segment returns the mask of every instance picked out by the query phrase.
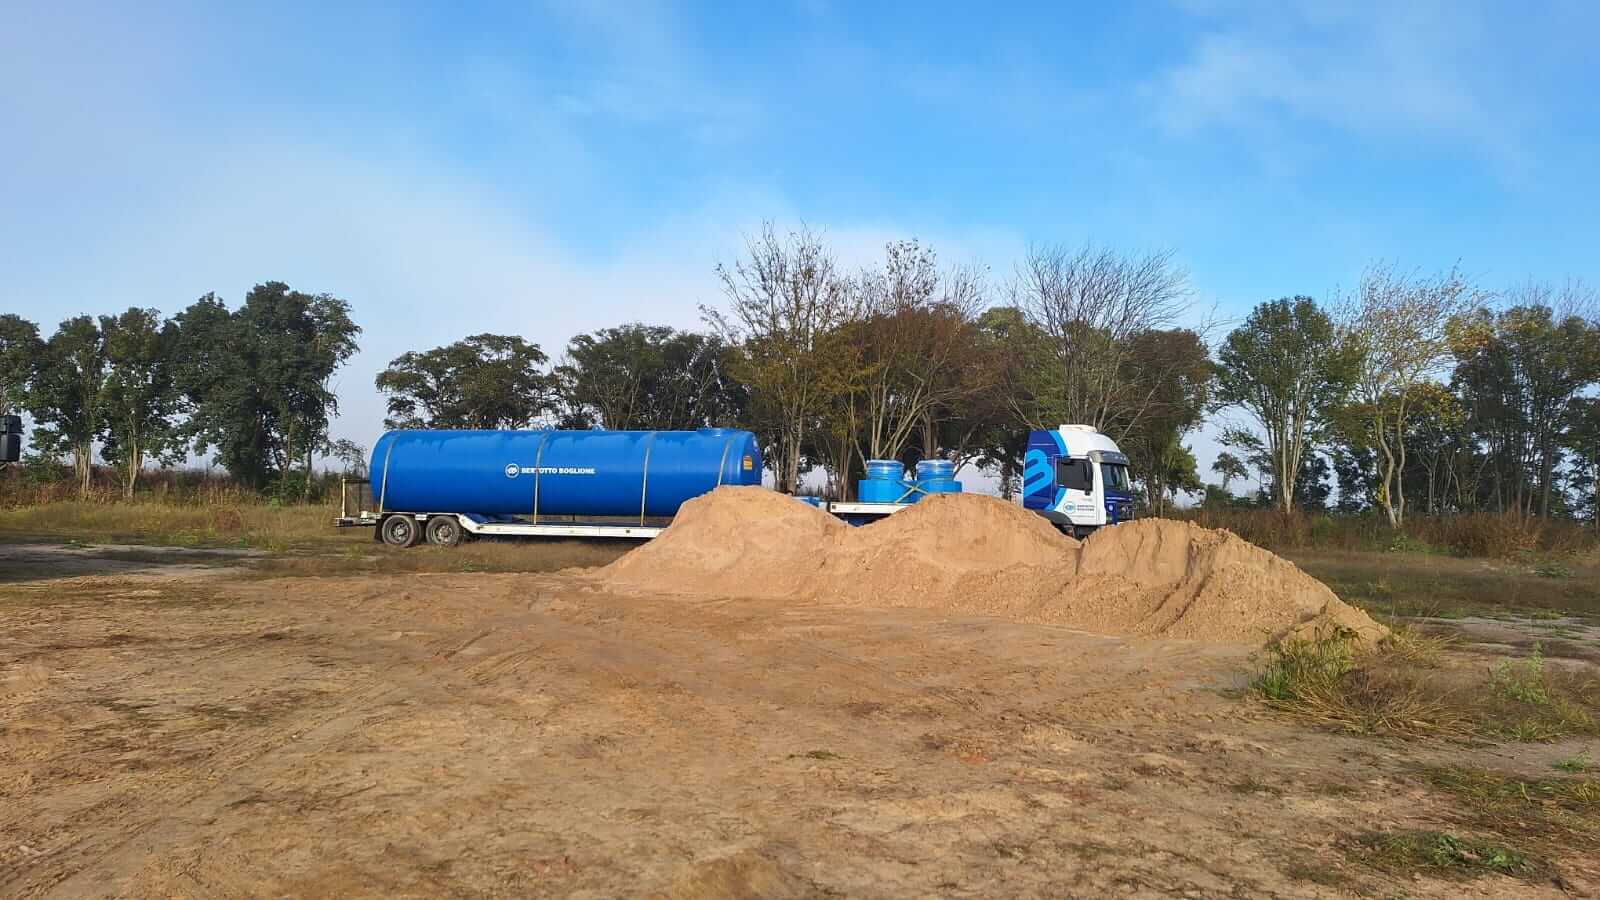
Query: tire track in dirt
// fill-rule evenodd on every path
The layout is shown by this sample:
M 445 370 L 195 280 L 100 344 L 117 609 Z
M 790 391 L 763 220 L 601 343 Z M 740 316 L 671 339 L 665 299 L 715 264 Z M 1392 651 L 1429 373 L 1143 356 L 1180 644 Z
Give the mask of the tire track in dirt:
M 197 832 L 207 819 L 215 819 L 221 809 L 249 792 L 241 788 L 241 782 L 273 772 L 284 765 L 279 753 L 291 746 L 307 747 L 329 743 L 368 721 L 366 714 L 399 689 L 392 685 L 370 680 L 344 698 L 336 708 L 318 715 L 287 720 L 267 734 L 253 733 L 232 742 L 213 758 L 210 783 L 172 788 L 140 796 L 141 804 L 154 812 L 100 840 L 91 837 L 60 848 L 51 855 L 72 856 L 85 860 L 69 872 L 57 872 L 53 884 L 45 888 L 45 896 L 75 897 L 119 883 L 132 875 L 157 851 Z M 16 880 L 0 881 L 0 891 L 26 893 L 33 887 Z

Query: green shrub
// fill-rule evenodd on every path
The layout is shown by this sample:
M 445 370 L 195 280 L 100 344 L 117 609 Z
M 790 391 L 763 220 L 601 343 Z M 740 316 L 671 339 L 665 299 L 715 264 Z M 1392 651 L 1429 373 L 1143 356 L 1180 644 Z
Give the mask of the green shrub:
M 1550 694 L 1545 681 L 1544 660 L 1541 646 L 1536 644 L 1529 658 L 1521 661 L 1503 660 L 1496 666 L 1491 675 L 1490 683 L 1495 690 L 1509 699 L 1535 706 L 1548 706 L 1551 702 Z

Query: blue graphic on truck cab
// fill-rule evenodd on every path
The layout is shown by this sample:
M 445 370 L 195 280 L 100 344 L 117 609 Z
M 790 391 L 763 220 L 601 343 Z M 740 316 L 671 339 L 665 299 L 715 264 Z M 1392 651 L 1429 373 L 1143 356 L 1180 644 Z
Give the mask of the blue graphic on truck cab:
M 1028 509 L 1047 510 L 1055 509 L 1065 497 L 1065 489 L 1057 484 L 1056 467 L 1057 461 L 1068 453 L 1064 439 L 1059 431 L 1032 431 L 1030 435 L 1024 458 L 1023 475 L 1023 506 Z

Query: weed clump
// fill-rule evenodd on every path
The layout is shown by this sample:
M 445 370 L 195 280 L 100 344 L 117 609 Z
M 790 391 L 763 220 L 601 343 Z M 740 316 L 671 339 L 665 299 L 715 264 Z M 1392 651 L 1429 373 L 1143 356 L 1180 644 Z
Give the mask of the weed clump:
M 1523 742 L 1548 741 L 1568 736 L 1600 733 L 1600 679 L 1586 672 L 1550 667 L 1538 647 L 1527 659 L 1502 661 L 1483 674 L 1469 667 L 1446 665 L 1451 639 L 1400 627 L 1376 647 L 1369 649 L 1344 633 L 1313 641 L 1286 641 L 1268 649 L 1251 682 L 1251 693 L 1272 708 L 1325 727 L 1361 734 L 1463 737 L 1471 735 Z
M 1458 804 L 1460 824 L 1476 833 L 1508 842 L 1552 861 L 1568 857 L 1591 858 L 1600 850 L 1600 780 L 1589 778 L 1533 778 L 1463 766 L 1422 768 L 1420 778 L 1432 788 L 1448 794 Z M 1532 874 L 1551 867 L 1526 857 L 1526 867 L 1510 866 L 1508 858 L 1483 857 L 1505 874 Z
M 1561 671 L 1549 667 L 1539 645 L 1535 645 L 1529 657 L 1521 660 L 1503 660 L 1490 670 L 1488 680 L 1489 691 L 1483 702 L 1484 732 L 1525 742 L 1548 741 L 1572 735 L 1600 733 L 1600 726 L 1593 711 L 1600 699 L 1600 681 L 1583 672 Z
M 1582 773 L 1587 771 L 1593 766 L 1587 752 L 1576 756 L 1563 759 L 1553 763 L 1552 767 L 1560 771 L 1571 773 Z
M 1402 662 L 1418 654 L 1417 643 L 1402 643 L 1399 651 L 1391 639 L 1369 651 L 1351 633 L 1341 632 L 1316 640 L 1286 641 L 1270 648 L 1252 683 L 1252 691 L 1271 707 L 1326 726 L 1359 733 L 1411 735 L 1466 732 L 1467 721 L 1444 700 L 1429 693 Z
M 1535 706 L 1546 706 L 1552 702 L 1546 685 L 1542 647 L 1536 643 L 1529 658 L 1522 660 L 1502 660 L 1491 673 L 1490 683 L 1494 690 L 1510 699 Z
M 1378 868 L 1401 873 L 1423 872 L 1450 877 L 1468 877 L 1491 873 L 1522 877 L 1535 876 L 1545 869 L 1544 863 L 1508 846 L 1484 839 L 1426 830 L 1408 830 L 1393 832 L 1370 832 L 1359 837 L 1357 856 Z

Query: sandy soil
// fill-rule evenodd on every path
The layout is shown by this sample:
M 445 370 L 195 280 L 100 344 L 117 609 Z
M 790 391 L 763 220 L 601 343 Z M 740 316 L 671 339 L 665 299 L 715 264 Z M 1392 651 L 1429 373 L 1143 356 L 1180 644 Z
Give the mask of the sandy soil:
M 226 570 L 265 556 L 258 551 L 235 549 L 199 549 L 138 545 L 104 544 L 87 545 L 29 542 L 25 543 L 0 543 L 0 583 L 92 575 L 162 575 L 168 577 L 202 577 L 214 574 L 226 574 Z
M 1096 633 L 1260 644 L 1289 637 L 1311 638 L 1346 630 L 1368 641 L 1379 641 L 1388 631 L 1293 564 L 1228 532 L 1154 517 L 1100 530 L 1082 543 L 1062 535 L 1038 515 L 992 496 L 948 494 L 930 497 L 879 522 L 856 529 L 812 506 L 760 487 L 722 487 L 686 502 L 665 533 L 605 567 L 597 576 L 608 586 L 697 597 L 707 593 L 808 603 L 820 601 L 877 607 L 919 607 L 946 614 L 993 615 L 1011 620 L 1084 629 Z
M 124 573 L 0 584 L 0 896 L 658 896 L 662 897 L 1189 896 L 1555 896 L 1560 892 L 1496 876 L 1465 884 L 1397 878 L 1348 863 L 1341 847 L 1369 827 L 1444 827 L 1450 807 L 1407 773 L 1438 750 L 1314 733 L 1259 716 L 1234 697 L 1249 647 L 1170 640 L 1109 638 L 1057 627 L 915 609 L 658 597 L 602 585 L 594 577 L 466 575 L 261 580 Z M 1560 748 L 1475 751 L 1479 765 L 1543 771 Z M 1563 861 L 1577 892 L 1592 888 L 1593 863 Z

